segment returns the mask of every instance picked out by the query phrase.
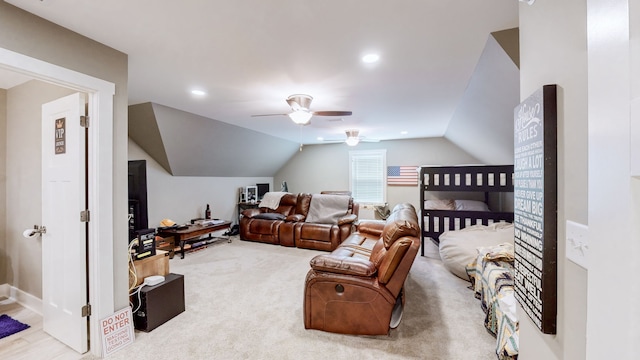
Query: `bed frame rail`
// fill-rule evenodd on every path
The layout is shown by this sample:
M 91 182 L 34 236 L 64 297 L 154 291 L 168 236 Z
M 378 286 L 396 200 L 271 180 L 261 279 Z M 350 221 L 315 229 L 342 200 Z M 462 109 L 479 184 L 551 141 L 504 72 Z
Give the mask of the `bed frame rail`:
M 423 237 L 429 237 L 437 242 L 439 235 L 446 231 L 459 230 L 474 225 L 488 225 L 499 222 L 513 222 L 514 216 L 513 212 L 492 212 L 470 211 L 431 210 L 427 210 L 424 218 Z
M 513 165 L 505 166 L 463 166 L 441 167 L 421 167 L 423 191 L 462 191 L 485 192 L 513 192 Z

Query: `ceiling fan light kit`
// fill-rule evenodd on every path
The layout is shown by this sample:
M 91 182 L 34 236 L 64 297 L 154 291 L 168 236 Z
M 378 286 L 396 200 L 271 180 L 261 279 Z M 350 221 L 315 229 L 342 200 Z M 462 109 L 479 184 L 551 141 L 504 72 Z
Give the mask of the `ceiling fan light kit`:
M 286 101 L 293 112 L 286 114 L 267 114 L 251 115 L 254 116 L 263 116 L 286 115 L 295 123 L 299 125 L 304 125 L 308 124 L 312 116 L 330 116 L 335 117 L 352 115 L 352 111 L 311 111 L 309 110 L 313 97 L 305 94 L 294 94 L 287 97 Z
M 313 99 L 313 97 L 309 95 L 303 94 L 295 94 L 289 96 L 286 101 L 289 105 L 294 111 L 305 110 L 308 112 L 311 103 Z
M 359 131 L 354 129 L 350 130 L 346 130 L 347 140 L 346 138 L 345 143 L 349 146 L 356 146 L 359 142 Z
M 355 137 L 348 137 L 345 142 L 348 146 L 356 146 L 359 142 L 359 138 Z
M 303 125 L 308 124 L 313 114 L 305 110 L 298 110 L 293 112 L 288 114 L 288 115 L 293 122 L 299 125 Z

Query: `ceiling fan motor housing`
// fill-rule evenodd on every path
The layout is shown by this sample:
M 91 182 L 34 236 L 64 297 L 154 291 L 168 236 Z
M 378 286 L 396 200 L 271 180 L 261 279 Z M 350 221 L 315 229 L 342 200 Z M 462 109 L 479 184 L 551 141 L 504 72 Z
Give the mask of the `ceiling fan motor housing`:
M 345 130 L 348 139 L 349 138 L 358 138 L 359 132 L 360 131 L 355 129 Z
M 310 106 L 313 99 L 310 95 L 302 94 L 295 94 L 288 97 L 286 101 L 293 110 L 296 111 L 302 110 L 309 111 Z

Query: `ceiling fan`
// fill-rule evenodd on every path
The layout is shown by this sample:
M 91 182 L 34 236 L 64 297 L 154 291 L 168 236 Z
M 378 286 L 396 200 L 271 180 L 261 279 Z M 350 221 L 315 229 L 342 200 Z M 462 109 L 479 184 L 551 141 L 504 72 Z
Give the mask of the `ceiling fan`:
M 290 117 L 293 122 L 299 125 L 307 125 L 309 122 L 312 116 L 348 116 L 352 115 L 352 111 L 310 111 L 309 107 L 313 99 L 310 95 L 302 94 L 295 94 L 288 97 L 286 101 L 291 108 L 292 112 L 287 114 L 266 114 L 252 115 L 252 117 L 265 116 L 286 115 Z
M 344 140 L 326 140 L 324 141 L 331 142 L 343 142 L 347 144 L 349 146 L 355 146 L 360 142 L 379 142 L 379 140 L 378 139 L 374 139 L 366 138 L 363 136 L 359 136 L 359 130 L 355 129 L 349 129 L 344 131 L 348 137 Z

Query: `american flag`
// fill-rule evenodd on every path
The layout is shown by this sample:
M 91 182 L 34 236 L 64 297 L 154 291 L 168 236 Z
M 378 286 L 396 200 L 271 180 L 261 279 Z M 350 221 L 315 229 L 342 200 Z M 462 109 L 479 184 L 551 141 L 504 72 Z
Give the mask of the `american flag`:
M 419 175 L 418 176 L 417 166 L 387 166 L 387 185 L 418 185 Z

